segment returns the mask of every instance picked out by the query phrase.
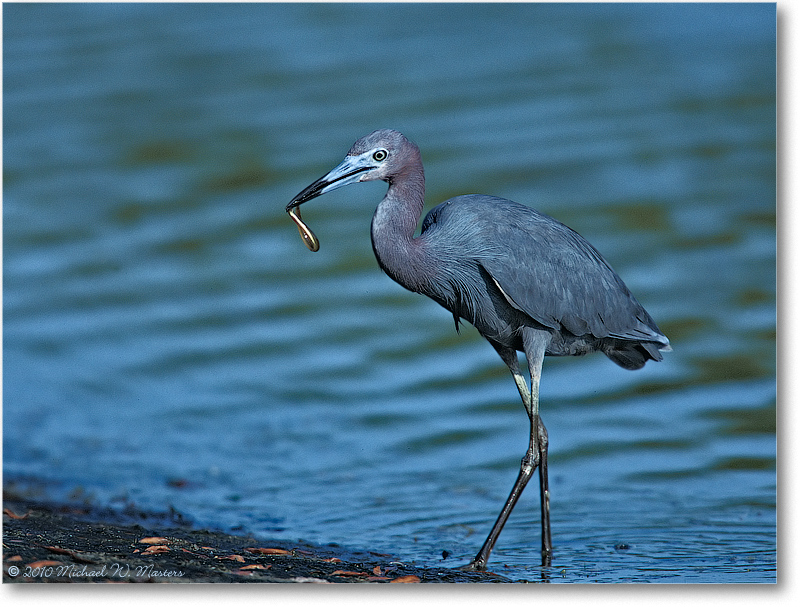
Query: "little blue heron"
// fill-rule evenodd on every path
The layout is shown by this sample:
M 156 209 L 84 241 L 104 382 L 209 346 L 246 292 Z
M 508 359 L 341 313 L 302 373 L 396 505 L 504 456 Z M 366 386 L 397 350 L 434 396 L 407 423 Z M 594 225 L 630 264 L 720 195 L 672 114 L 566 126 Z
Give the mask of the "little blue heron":
M 318 249 L 318 241 L 297 215 L 298 206 L 318 196 L 355 182 L 382 180 L 389 184 L 387 193 L 376 209 L 371 224 L 372 247 L 380 267 L 394 280 L 410 291 L 424 294 L 452 312 L 457 331 L 460 319 L 468 320 L 494 348 L 511 371 L 530 421 L 529 445 L 512 491 L 479 553 L 463 570 L 484 570 L 498 536 L 535 469 L 539 467 L 542 539 L 542 566 L 549 566 L 552 557 L 547 466 L 548 435 L 539 413 L 539 385 L 544 356 L 576 356 L 600 351 L 624 369 L 637 370 L 649 360 L 662 361 L 661 351 L 671 350 L 668 339 L 599 252 L 578 234 L 556 220 L 529 207 L 505 199 L 484 195 L 464 195 L 447 200 L 431 210 L 423 221 L 420 236 L 413 237 L 424 206 L 424 173 L 419 148 L 398 131 L 382 128 L 356 141 L 341 164 L 303 190 L 287 206 L 312 251 Z M 531 377 L 530 389 L 520 370 L 517 351 L 524 352 Z

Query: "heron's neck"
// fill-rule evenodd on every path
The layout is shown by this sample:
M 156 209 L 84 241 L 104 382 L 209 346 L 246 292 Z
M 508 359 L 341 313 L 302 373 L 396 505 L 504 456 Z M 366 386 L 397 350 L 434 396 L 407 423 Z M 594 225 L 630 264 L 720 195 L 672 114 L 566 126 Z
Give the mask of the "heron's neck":
M 372 219 L 371 232 L 374 252 L 381 268 L 392 278 L 401 285 L 413 291 L 424 292 L 427 277 L 426 270 L 431 270 L 423 262 L 425 244 L 423 239 L 415 239 L 414 235 L 424 206 L 424 175 L 421 165 L 418 170 L 412 170 L 392 180 L 386 195 L 379 204 Z

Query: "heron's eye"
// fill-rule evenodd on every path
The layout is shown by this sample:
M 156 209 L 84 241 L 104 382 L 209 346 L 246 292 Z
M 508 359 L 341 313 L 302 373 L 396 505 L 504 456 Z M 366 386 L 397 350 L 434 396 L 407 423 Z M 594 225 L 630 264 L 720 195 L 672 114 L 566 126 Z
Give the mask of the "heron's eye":
M 373 159 L 376 161 L 380 162 L 386 159 L 388 154 L 386 150 L 380 149 L 376 151 L 375 151 L 373 155 Z

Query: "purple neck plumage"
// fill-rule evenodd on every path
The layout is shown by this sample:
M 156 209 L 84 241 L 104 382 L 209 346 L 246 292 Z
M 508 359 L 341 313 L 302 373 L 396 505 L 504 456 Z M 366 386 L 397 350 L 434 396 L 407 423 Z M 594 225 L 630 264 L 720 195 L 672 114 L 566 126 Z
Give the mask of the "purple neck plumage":
M 424 172 L 418 148 L 409 145 L 405 151 L 409 157 L 406 162 L 398 164 L 404 169 L 388 179 L 389 188 L 383 200 L 379 204 L 372 219 L 371 233 L 374 252 L 382 269 L 397 282 L 412 291 L 423 292 L 427 275 L 425 266 L 422 262 L 425 246 L 424 239 L 413 237 L 421 216 L 424 204 L 425 183 Z

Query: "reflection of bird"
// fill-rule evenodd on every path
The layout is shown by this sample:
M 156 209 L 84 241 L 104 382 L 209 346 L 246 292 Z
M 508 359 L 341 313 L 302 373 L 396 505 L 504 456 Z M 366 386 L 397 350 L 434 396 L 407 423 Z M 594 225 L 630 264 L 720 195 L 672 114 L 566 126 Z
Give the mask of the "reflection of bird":
M 510 369 L 530 419 L 530 442 L 513 489 L 482 549 L 465 569 L 483 570 L 499 534 L 535 468 L 539 467 L 541 496 L 542 564 L 550 565 L 552 550 L 549 517 L 549 494 L 547 472 L 547 433 L 539 415 L 539 383 L 544 355 L 579 355 L 600 351 L 625 369 L 639 369 L 649 360 L 662 361 L 661 351 L 670 351 L 669 341 L 596 249 L 570 228 L 528 207 L 505 199 L 483 195 L 457 196 L 437 206 L 424 218 L 420 236 L 414 235 L 424 204 L 424 173 L 418 147 L 395 130 L 378 130 L 356 141 L 341 164 L 306 188 L 287 207 L 287 212 L 320 195 L 354 182 L 384 180 L 390 187 L 374 213 L 371 226 L 372 243 L 379 265 L 391 278 L 409 290 L 429 296 L 453 313 L 457 329 L 460 318 L 470 322 L 487 339 Z M 516 351 L 525 352 L 531 377 L 530 391 L 521 372 Z

